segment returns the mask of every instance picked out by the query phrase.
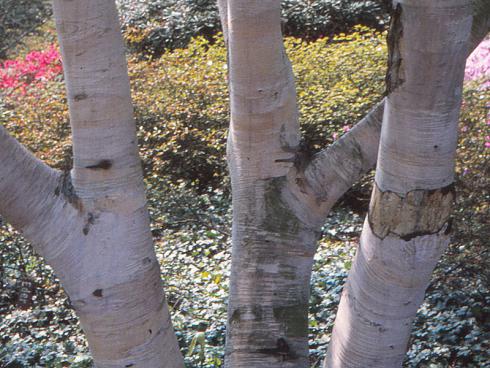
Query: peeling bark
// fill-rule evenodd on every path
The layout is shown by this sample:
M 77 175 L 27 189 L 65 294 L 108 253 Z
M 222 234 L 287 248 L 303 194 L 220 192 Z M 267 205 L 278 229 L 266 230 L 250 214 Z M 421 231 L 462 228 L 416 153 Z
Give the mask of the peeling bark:
M 447 228 L 450 220 L 455 194 L 454 185 L 434 190 L 415 190 L 407 193 L 402 196 L 397 193 L 380 191 L 375 183 L 370 203 L 368 218 L 371 229 L 376 236 L 383 239 L 390 234 L 395 235 L 407 241 L 414 237 L 419 236 L 435 234 Z
M 400 49 L 401 45 L 401 39 L 403 35 L 403 26 L 401 21 L 402 9 L 401 3 L 396 3 L 392 8 L 390 25 L 387 39 L 388 47 L 388 66 L 385 80 L 386 88 L 385 95 L 388 95 L 398 88 L 404 82 L 404 78 L 402 64 L 402 58 Z

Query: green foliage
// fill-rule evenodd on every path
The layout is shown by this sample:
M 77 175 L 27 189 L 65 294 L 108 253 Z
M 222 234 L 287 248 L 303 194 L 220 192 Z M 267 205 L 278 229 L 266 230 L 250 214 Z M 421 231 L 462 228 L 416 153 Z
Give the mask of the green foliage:
M 118 0 L 125 37 L 131 47 L 136 51 L 159 55 L 166 49 L 174 49 L 186 46 L 192 37 L 199 36 L 204 36 L 209 39 L 221 29 L 216 0 Z M 350 31 L 354 25 L 361 24 L 379 29 L 383 28 L 386 20 L 389 1 L 357 0 L 352 1 L 330 0 L 315 1 L 303 0 L 282 0 L 282 17 L 284 21 L 283 27 L 285 35 L 311 40 L 324 36 L 331 36 L 337 33 Z
M 201 191 L 210 188 L 218 188 L 228 181 L 225 158 L 225 147 L 229 113 L 226 80 L 226 54 L 221 36 L 212 43 L 203 38 L 194 39 L 187 48 L 164 53 L 158 60 L 146 62 L 135 59 L 130 60 L 130 72 L 133 85 L 133 95 L 143 157 L 147 171 L 155 175 L 168 177 L 172 182 L 183 181 L 191 183 Z M 294 38 L 286 39 L 286 48 L 292 62 L 297 81 L 297 92 L 300 109 L 300 121 L 306 145 L 314 152 L 319 150 L 358 121 L 380 98 L 382 93 L 385 63 L 385 51 L 384 35 L 365 28 L 357 28 L 355 34 L 336 36 L 331 43 L 324 38 L 310 44 Z
M 17 44 L 23 37 L 32 32 L 49 17 L 51 10 L 46 0 L 0 0 L 0 9 L 2 9 L 0 16 L 0 59 L 4 59 L 7 55 L 7 52 Z
M 201 38 L 192 41 L 187 49 L 164 53 L 161 59 L 150 61 L 130 59 L 130 70 L 141 151 L 145 168 L 153 233 L 175 327 L 187 367 L 221 367 L 223 362 L 230 254 L 230 230 L 231 217 L 224 157 L 228 120 L 225 51 L 219 37 L 214 43 Z M 425 302 L 415 322 L 406 367 L 482 367 L 488 359 L 489 310 L 488 237 L 489 170 L 485 145 L 486 105 L 490 91 L 468 85 L 465 91 L 457 166 L 459 195 L 455 212 L 455 240 L 437 268 Z M 32 253 L 31 247 L 7 225 L 3 225 L 0 234 L 0 367 L 87 367 L 91 364 L 86 344 L 70 304 L 48 266 Z M 380 98 L 383 88 L 385 46 L 382 34 L 370 32 L 363 28 L 351 36 L 340 35 L 332 43 L 321 39 L 310 44 L 293 38 L 286 41 L 297 79 L 302 129 L 309 147 L 315 151 L 326 145 L 356 122 Z M 340 207 L 326 220 L 312 277 L 309 326 L 312 366 L 319 366 L 327 347 L 343 283 L 350 267 L 364 216 Z M 39 156 L 58 168 L 69 168 L 71 153 L 65 93 L 62 80 L 55 80 L 24 96 L 5 96 L 0 107 L 0 122 Z
M 386 20 L 390 1 L 384 0 L 355 0 L 351 1 L 335 0 L 323 0 L 319 1 L 301 0 L 282 0 L 283 15 L 284 23 L 283 27 L 285 34 L 308 39 L 314 39 L 324 36 L 329 36 L 350 30 L 355 25 L 362 24 L 370 27 L 382 29 Z

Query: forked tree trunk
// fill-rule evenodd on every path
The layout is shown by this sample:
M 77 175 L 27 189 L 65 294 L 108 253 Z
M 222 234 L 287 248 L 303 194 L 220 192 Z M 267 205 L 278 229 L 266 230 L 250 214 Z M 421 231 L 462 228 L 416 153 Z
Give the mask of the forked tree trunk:
M 232 0 L 220 4 L 229 54 L 229 84 L 231 100 L 231 124 L 227 151 L 233 191 L 233 249 L 225 363 L 226 367 L 308 367 L 308 305 L 311 268 L 321 225 L 329 208 L 360 174 L 374 165 L 380 119 L 380 108 L 345 140 L 339 142 L 329 155 L 319 155 L 307 171 L 304 166 L 309 162 L 301 150 L 299 139 L 298 115 L 292 70 L 284 49 L 280 25 L 280 2 L 276 0 Z M 330 166 L 332 157 L 346 159 L 334 172 Z M 348 145 L 361 138 L 370 143 L 371 136 L 374 144 L 367 144 L 367 149 L 361 149 L 359 144 Z M 326 189 L 332 189 L 332 194 L 325 195 Z M 346 181 L 336 180 L 342 174 Z
M 115 3 L 111 0 L 94 0 L 78 1 L 54 0 L 54 13 L 61 46 L 73 137 L 74 162 L 72 173 L 55 171 L 36 159 L 2 129 L 0 133 L 0 159 L 2 166 L 0 181 L 0 212 L 33 243 L 35 249 L 52 266 L 66 291 L 80 320 L 97 368 L 143 367 L 180 368 L 183 364 L 163 293 L 159 267 L 154 251 L 149 223 L 142 172 L 138 152 L 123 42 L 120 31 Z
M 365 222 L 358 251 L 343 292 L 327 357 L 325 363 L 326 368 L 368 367 L 385 368 L 401 367 L 405 356 L 413 319 L 421 303 L 433 269 L 449 242 L 451 227 L 450 213 L 453 200 L 454 162 L 457 140 L 457 126 L 461 100 L 464 69 L 472 23 L 471 0 L 401 0 L 394 3 L 394 13 L 389 37 L 390 55 L 387 88 L 390 93 L 386 100 L 375 181 L 368 217 Z
M 299 146 L 299 134 L 294 83 L 290 65 L 283 48 L 280 20 L 279 2 L 267 0 L 248 0 L 228 2 L 229 80 L 232 116 L 228 144 L 228 159 L 233 189 L 233 248 L 226 355 L 226 367 L 268 367 L 305 365 L 307 360 L 307 323 L 308 285 L 312 257 L 317 239 L 314 230 L 308 227 L 280 197 L 286 182 L 286 174 L 293 165 L 294 158 Z

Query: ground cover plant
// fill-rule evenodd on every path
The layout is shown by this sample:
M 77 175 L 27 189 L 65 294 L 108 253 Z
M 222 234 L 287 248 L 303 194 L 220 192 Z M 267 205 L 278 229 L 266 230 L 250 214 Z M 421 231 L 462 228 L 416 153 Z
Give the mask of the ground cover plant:
M 189 367 L 218 367 L 222 364 L 229 255 L 229 196 L 224 159 L 224 149 L 228 113 L 227 106 L 225 51 L 220 37 L 212 42 L 198 37 L 187 48 L 165 53 L 157 60 L 146 61 L 136 57 L 129 59 L 141 151 L 143 157 L 155 238 L 179 339 Z M 490 93 L 479 80 L 466 86 L 461 126 L 458 166 L 458 190 L 460 194 L 455 215 L 456 236 L 450 249 L 440 264 L 418 316 L 406 365 L 410 367 L 481 367 L 488 359 L 488 342 L 490 330 L 488 323 L 488 251 L 484 245 L 490 234 L 484 218 L 488 215 L 488 163 L 485 159 L 488 133 L 487 101 Z M 0 311 L 1 364 L 8 367 L 61 366 L 85 367 L 90 365 L 90 358 L 70 306 L 51 271 L 30 250 L 29 246 L 4 223 L 0 243 L 2 293 Z M 384 35 L 360 27 L 357 33 L 337 36 L 332 43 L 324 39 L 309 43 L 294 38 L 286 41 L 297 79 L 302 126 L 308 147 L 313 151 L 347 131 L 382 95 L 385 64 Z M 36 78 L 37 72 L 18 73 L 19 65 L 30 65 L 32 56 L 26 56 L 13 63 L 3 64 L 1 71 L 9 77 L 15 75 L 16 85 L 7 85 L 2 90 L 4 97 L 0 112 L 1 123 L 42 158 L 59 168 L 69 168 L 71 152 L 64 90 L 57 57 L 41 63 L 47 72 Z M 347 274 L 364 214 L 360 208 L 347 207 L 330 218 L 320 248 L 312 284 L 310 319 L 312 366 L 319 366 L 328 341 L 343 281 Z M 55 54 L 55 49 L 43 44 L 36 60 Z M 324 67 L 320 72 L 314 68 L 321 61 Z

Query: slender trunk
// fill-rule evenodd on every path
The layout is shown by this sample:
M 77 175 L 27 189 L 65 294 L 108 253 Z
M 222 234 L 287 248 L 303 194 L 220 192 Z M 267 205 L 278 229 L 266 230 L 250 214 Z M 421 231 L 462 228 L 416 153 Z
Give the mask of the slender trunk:
M 310 160 L 300 147 L 298 120 L 293 74 L 283 46 L 280 24 L 280 2 L 276 0 L 233 0 L 220 5 L 220 9 L 228 12 L 222 15 L 227 38 L 230 72 L 231 123 L 228 144 L 228 159 L 233 189 L 233 249 L 225 363 L 226 367 L 308 367 L 308 309 L 311 268 L 321 225 L 331 206 L 350 185 L 340 184 L 333 178 L 343 174 L 346 182 L 359 175 L 374 164 L 380 122 L 378 109 L 347 137 L 337 143 L 329 152 L 332 157 L 345 158 L 344 166 L 335 171 L 329 170 L 330 164 L 320 155 L 317 161 L 323 163 L 322 168 L 314 164 L 305 172 L 305 168 Z M 367 145 L 367 149 L 356 146 L 357 156 L 350 158 L 351 148 L 349 144 L 372 135 L 376 145 Z M 333 193 L 325 197 L 325 187 Z
M 230 71 L 231 123 L 228 144 L 228 159 L 233 189 L 233 249 L 225 363 L 226 367 L 307 367 L 307 317 L 308 289 L 312 259 L 317 239 L 314 227 L 310 227 L 298 217 L 292 203 L 286 203 L 286 175 L 294 163 L 295 154 L 299 148 L 299 134 L 294 83 L 291 68 L 283 47 L 280 25 L 280 3 L 274 0 L 228 1 L 228 38 Z
M 449 242 L 451 205 L 453 201 L 454 160 L 456 147 L 458 118 L 461 99 L 464 68 L 472 21 L 470 0 L 404 0 L 396 2 L 389 38 L 390 62 L 387 77 L 387 89 L 390 93 L 386 101 L 374 189 L 359 248 L 342 296 L 326 361 L 324 367 L 401 367 L 406 351 L 413 319 L 422 301 L 434 267 Z

